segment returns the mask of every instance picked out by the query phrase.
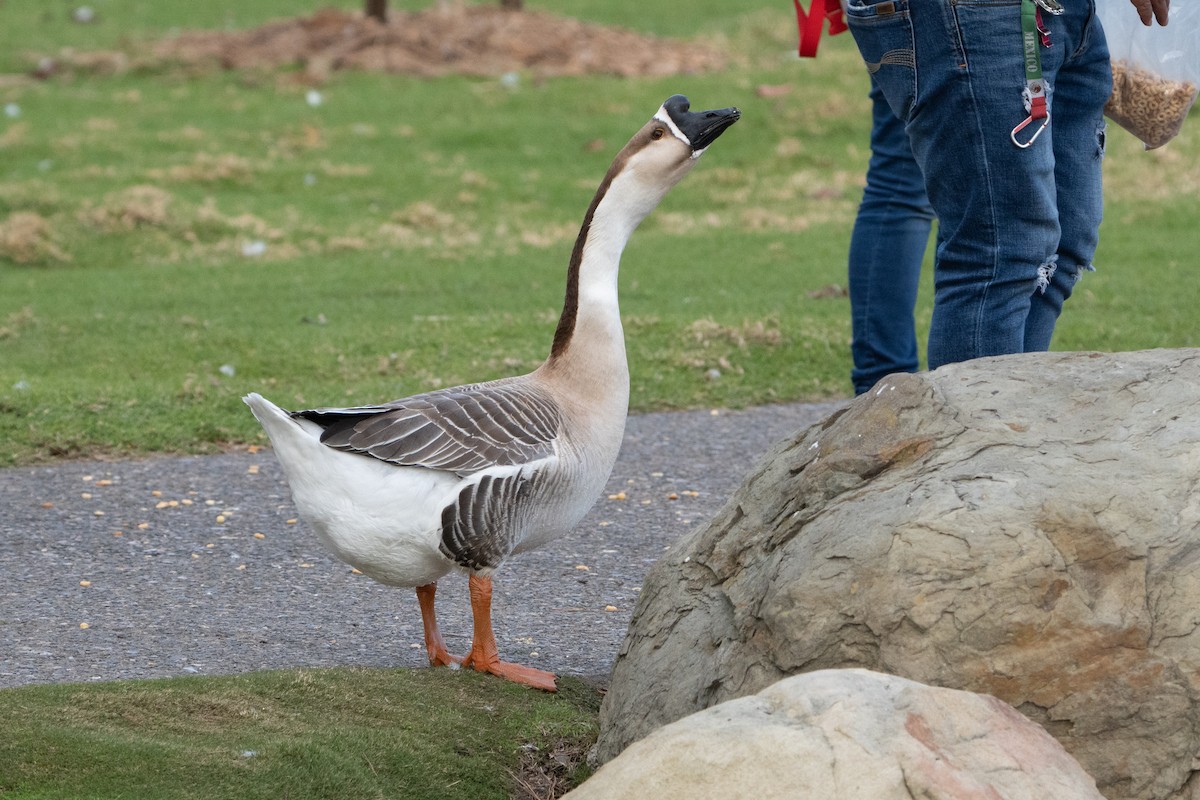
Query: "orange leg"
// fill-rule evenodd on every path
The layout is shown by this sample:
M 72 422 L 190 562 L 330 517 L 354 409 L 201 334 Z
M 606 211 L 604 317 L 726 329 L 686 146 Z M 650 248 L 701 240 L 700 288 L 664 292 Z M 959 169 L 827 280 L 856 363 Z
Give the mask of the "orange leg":
M 469 588 L 474 620 L 472 649 L 462 662 L 463 667 L 472 667 L 478 671 L 490 673 L 512 681 L 550 692 L 556 692 L 555 675 L 549 672 L 501 661 L 499 657 L 491 620 L 492 581 L 490 577 L 482 577 L 472 574 L 469 578 Z
M 416 592 L 422 615 L 427 652 L 431 666 L 449 666 L 456 663 L 456 659 L 450 656 L 437 625 L 434 607 L 434 600 L 436 589 L 436 582 L 416 587 Z

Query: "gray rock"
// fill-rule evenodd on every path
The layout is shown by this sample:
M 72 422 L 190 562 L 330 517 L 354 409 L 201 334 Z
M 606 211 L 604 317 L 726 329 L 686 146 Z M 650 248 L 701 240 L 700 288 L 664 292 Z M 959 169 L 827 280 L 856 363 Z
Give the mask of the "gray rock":
M 984 359 L 914 376 L 893 376 L 840 412 L 777 445 L 707 527 L 679 541 L 648 574 L 605 701 L 596 756 L 603 762 L 661 725 L 717 703 L 757 692 L 784 676 L 830 667 L 866 667 L 934 685 L 996 695 L 1042 725 L 1076 757 L 1109 799 L 1200 797 L 1200 586 L 1200 350 L 1112 354 L 1054 353 Z
M 916 797 L 991 800 L 1101 800 L 1094 782 L 1048 733 L 994 697 L 938 688 L 867 670 L 824 670 L 784 679 L 755 695 L 728 701 L 665 726 L 633 745 L 565 797 L 571 800 L 610 800 L 614 798 L 652 798 L 660 800 L 707 798 L 770 800 L 911 800 Z

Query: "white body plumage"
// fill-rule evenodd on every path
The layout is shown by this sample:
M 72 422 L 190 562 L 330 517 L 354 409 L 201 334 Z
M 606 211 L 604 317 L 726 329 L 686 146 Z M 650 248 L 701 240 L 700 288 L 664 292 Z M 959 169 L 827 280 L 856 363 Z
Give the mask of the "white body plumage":
M 610 413 L 604 425 L 594 426 L 589 435 L 556 441 L 552 455 L 520 465 L 491 466 L 467 476 L 418 466 L 400 466 L 367 456 L 328 447 L 319 440 L 323 429 L 312 421 L 296 418 L 256 393 L 245 400 L 267 432 L 284 471 L 300 515 L 335 556 L 379 582 L 399 587 L 415 587 L 436 581 L 457 566 L 441 549 L 444 511 L 468 488 L 486 478 L 500 479 L 519 476 L 537 487 L 509 553 L 534 549 L 572 528 L 582 519 L 602 491 L 619 449 L 625 415 Z M 485 575 L 498 564 L 477 570 Z

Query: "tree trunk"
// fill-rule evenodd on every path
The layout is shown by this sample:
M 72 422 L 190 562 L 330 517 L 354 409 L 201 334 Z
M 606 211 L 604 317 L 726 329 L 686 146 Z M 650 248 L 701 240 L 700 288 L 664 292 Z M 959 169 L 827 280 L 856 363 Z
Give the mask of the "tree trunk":
M 368 17 L 372 17 L 382 22 L 386 22 L 387 18 L 387 0 L 365 0 L 365 12 Z

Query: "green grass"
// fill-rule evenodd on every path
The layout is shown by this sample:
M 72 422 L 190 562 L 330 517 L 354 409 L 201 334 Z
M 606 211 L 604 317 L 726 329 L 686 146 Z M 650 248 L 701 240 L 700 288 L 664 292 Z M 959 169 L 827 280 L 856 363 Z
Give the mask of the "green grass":
M 585 751 L 595 741 L 599 694 L 576 679 L 560 679 L 560 693 L 549 695 L 469 671 L 339 669 L 259 673 L 241 676 L 25 687 L 0 691 L 0 714 L 5 730 L 0 740 L 0 797 L 24 800 L 58 798 L 217 798 L 224 797 L 365 798 L 467 800 L 532 796 L 528 788 L 551 794 L 586 778 Z
M 292 74 L 199 73 L 175 69 L 110 76 L 67 75 L 43 82 L 0 81 L 0 103 L 18 106 L 19 117 L 0 116 L 0 229 L 0 441 L 0 466 L 80 456 L 209 451 L 263 437 L 238 397 L 254 389 L 285 405 L 373 402 L 429 389 L 526 371 L 546 354 L 561 301 L 566 260 L 583 211 L 615 151 L 669 93 L 685 92 L 700 106 L 739 105 L 745 114 L 634 236 L 623 261 L 621 290 L 636 409 L 732 406 L 849 395 L 849 301 L 824 287 L 845 284 L 845 251 L 867 156 L 866 78 L 849 36 L 828 40 L 817 61 L 796 61 L 790 10 L 767 2 L 739 6 L 706 1 L 679 15 L 677 4 L 568 0 L 554 11 L 664 35 L 698 36 L 728 50 L 733 64 L 722 73 L 665 79 L 522 78 L 515 88 L 476 78 L 427 79 L 336 73 L 314 108 Z M 1144 153 L 1120 131 L 1110 137 L 1108 210 L 1096 275 L 1087 276 L 1059 326 L 1058 349 L 1126 349 L 1197 345 L 1200 335 L 1188 319 L 1200 296 L 1194 273 L 1200 191 L 1200 139 L 1187 128 L 1164 152 Z M 32 54 L 120 46 L 179 27 L 243 26 L 317 7 L 278 0 L 194 4 L 111 0 L 95 3 L 100 22 L 85 27 L 69 21 L 70 2 L 0 4 L 0 65 L 23 70 Z M 927 326 L 931 299 L 925 285 L 917 318 Z M 785 96 L 761 96 L 758 86 L 791 85 Z

